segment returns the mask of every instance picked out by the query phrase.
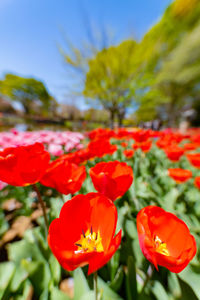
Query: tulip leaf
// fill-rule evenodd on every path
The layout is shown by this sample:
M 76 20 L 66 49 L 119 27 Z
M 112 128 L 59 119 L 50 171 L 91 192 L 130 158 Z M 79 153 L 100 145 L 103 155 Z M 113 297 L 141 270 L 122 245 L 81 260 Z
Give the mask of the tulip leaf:
M 192 268 L 193 267 L 189 266 L 188 267 L 184 269 L 181 273 L 178 274 L 178 277 L 187 284 L 189 285 L 199 300 L 200 298 L 200 280 L 199 273 L 195 273 Z
M 22 292 L 23 294 L 19 296 L 18 296 L 14 299 L 19 300 L 25 300 L 29 299 L 28 296 L 29 298 L 31 294 L 33 289 L 31 284 L 29 280 L 26 280 L 24 283 L 23 288 L 23 292 Z
M 174 206 L 179 195 L 179 192 L 177 188 L 172 188 L 165 196 L 163 200 L 163 208 L 169 211 L 173 211 L 174 210 Z
M 180 298 L 181 294 L 181 290 L 179 282 L 176 274 L 171 272 L 169 272 L 168 279 L 168 285 L 170 290 L 172 294 L 175 298 Z
M 84 295 L 86 293 L 90 291 L 87 281 L 83 272 L 81 268 L 79 268 L 74 271 L 74 300 L 80 300 L 83 294 Z
M 123 299 L 110 288 L 109 287 L 99 276 L 98 278 L 98 290 L 101 295 L 102 293 L 102 299 L 105 300 L 121 300 Z
M 128 259 L 128 265 L 127 263 L 128 268 L 128 272 L 126 278 L 126 283 L 127 299 L 129 300 L 133 299 L 137 299 L 138 295 L 137 290 L 136 271 L 134 260 L 132 256 L 129 256 Z
M 119 265 L 120 254 L 118 250 L 113 256 L 110 261 L 109 263 L 110 265 L 111 273 L 110 271 L 111 275 L 111 281 L 113 281 L 115 277 L 117 269 L 118 269 Z
M 4 262 L 0 264 L 0 299 L 8 299 L 7 294 L 8 294 L 10 289 L 8 289 L 8 287 L 11 281 L 15 271 L 15 267 L 14 263 L 10 262 Z
M 26 270 L 24 270 L 21 266 L 17 266 L 17 268 L 16 269 L 10 285 L 10 290 L 13 292 L 17 291 L 20 287 L 20 286 L 26 279 L 28 274 L 27 274 Z
M 53 255 L 52 253 L 50 256 L 49 263 L 50 271 L 51 269 L 52 278 L 56 284 L 58 284 L 60 280 L 61 276 L 61 269 L 60 265 L 57 260 Z
M 179 281 L 181 289 L 181 300 L 187 300 L 189 299 L 196 300 L 200 299 L 200 298 L 197 298 L 197 297 L 188 283 L 184 281 L 179 278 Z
M 81 297 L 80 300 L 94 300 L 95 298 L 95 296 L 94 291 L 90 291 L 88 292 Z
M 115 291 L 115 292 L 119 290 L 121 286 L 123 281 L 124 275 L 123 267 L 121 266 L 120 266 L 114 278 L 110 284 L 109 285 L 110 288 Z
M 47 289 L 45 289 L 41 294 L 39 298 L 39 300 L 49 300 L 49 296 L 48 298 L 49 294 Z
M 71 300 L 71 298 L 69 297 L 67 297 L 69 296 L 58 289 L 59 288 L 53 287 L 51 291 L 50 298 L 50 300 Z
M 16 262 L 16 263 L 20 263 L 21 260 L 26 258 L 27 259 L 34 260 L 45 261 L 44 257 L 43 256 L 35 243 L 32 242 L 32 243 L 25 240 L 21 240 L 21 241 L 10 244 L 8 248 L 8 255 L 10 260 Z
M 159 281 L 155 281 L 155 282 L 151 290 L 152 290 L 152 292 L 156 298 L 158 300 L 162 299 L 163 300 L 169 300 L 168 295 L 165 290 L 161 283 Z
M 29 278 L 34 288 L 37 293 L 37 295 L 40 295 L 44 290 L 48 289 L 49 284 L 51 280 L 51 275 L 48 264 L 40 261 L 28 261 L 24 259 L 22 262 L 22 264 L 25 269 L 28 273 L 29 274 Z

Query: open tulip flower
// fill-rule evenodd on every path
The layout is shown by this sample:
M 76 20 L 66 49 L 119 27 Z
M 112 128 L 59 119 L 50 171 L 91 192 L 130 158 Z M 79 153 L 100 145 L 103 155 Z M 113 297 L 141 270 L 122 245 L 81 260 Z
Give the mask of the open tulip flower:
M 151 140 L 147 140 L 147 141 L 139 143 L 137 142 L 132 145 L 132 148 L 136 150 L 139 149 L 140 149 L 144 152 L 146 153 L 147 152 L 151 149 L 152 143 L 152 141 Z
M 113 201 L 122 196 L 130 187 L 133 181 L 133 169 L 124 162 L 114 161 L 111 162 L 100 162 L 90 169 L 89 173 L 91 177 L 94 186 L 97 191 L 111 199 Z
M 114 204 L 106 197 L 98 193 L 89 193 L 86 195 L 77 195 L 63 205 L 59 217 L 51 222 L 49 230 L 48 243 L 53 253 L 64 269 L 71 271 L 79 267 L 82 267 L 89 264 L 88 274 L 93 273 L 107 263 L 119 247 L 121 240 L 121 231 L 114 237 L 117 221 L 117 210 Z
M 199 176 L 195 178 L 194 183 L 197 188 L 200 189 L 200 176 Z
M 200 153 L 195 153 L 197 154 L 188 154 L 186 155 L 191 164 L 195 167 L 199 169 L 200 169 Z
M 145 257 L 158 269 L 158 265 L 163 266 L 170 270 L 171 272 L 178 273 L 182 271 L 188 264 L 196 254 L 196 243 L 194 238 L 191 234 L 186 224 L 172 213 L 167 212 L 163 209 L 159 207 L 153 206 L 147 206 L 140 211 L 137 216 L 137 228 L 139 240 L 140 247 Z
M 184 154 L 184 149 L 183 149 L 180 147 L 175 145 L 171 145 L 171 146 L 164 148 L 164 150 L 166 154 L 166 155 L 171 161 L 175 162 L 179 161 L 180 157 Z
M 80 190 L 84 180 L 85 180 L 86 176 L 85 166 L 77 166 L 76 164 L 70 163 L 66 160 L 58 159 L 50 163 L 50 165 L 45 174 L 40 181 L 40 183 L 44 185 L 49 187 L 54 188 L 61 193 L 66 195 L 71 193 L 72 194 Z
M 192 176 L 192 172 L 189 170 L 187 170 L 179 168 L 170 168 L 169 170 L 168 168 L 168 173 L 170 177 L 174 179 L 176 182 L 177 183 L 183 183 L 190 179 Z
M 44 148 L 43 144 L 39 143 L 34 144 L 25 146 L 19 146 L 6 148 L 2 151 L 0 151 L 0 180 L 11 185 L 16 186 L 26 186 L 32 184 L 34 184 L 39 181 L 44 174 L 49 164 L 50 155 Z
M 104 138 L 98 138 L 100 139 L 92 140 L 88 145 L 88 151 L 90 155 L 91 158 L 98 157 L 103 157 L 103 156 L 108 154 L 111 155 L 117 150 L 117 146 L 116 145 L 112 145 L 108 139 Z
M 123 153 L 127 158 L 131 158 L 135 155 L 134 154 L 135 151 L 131 149 L 127 149 L 123 151 Z

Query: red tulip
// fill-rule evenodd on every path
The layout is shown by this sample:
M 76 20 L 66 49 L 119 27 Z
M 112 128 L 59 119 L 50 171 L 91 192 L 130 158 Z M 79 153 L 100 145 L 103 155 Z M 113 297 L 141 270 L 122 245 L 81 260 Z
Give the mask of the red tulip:
M 174 145 L 169 147 L 168 147 L 164 149 L 165 152 L 167 156 L 170 160 L 174 162 L 178 161 L 183 154 L 184 154 L 184 150 L 180 147 L 176 145 Z
M 122 147 L 126 148 L 128 145 L 128 143 L 126 142 L 122 142 L 121 145 Z
M 132 138 L 132 133 L 131 131 L 124 128 L 119 128 L 116 133 L 116 134 L 115 138 L 120 139 L 124 139 L 128 140 Z
M 128 149 L 123 151 L 124 155 L 128 158 L 132 158 L 134 154 L 135 151 L 131 149 Z
M 92 168 L 90 169 L 89 173 L 91 177 L 94 186 L 97 191 L 103 194 L 109 198 L 113 201 L 120 197 L 128 190 L 132 183 L 133 179 L 133 173 L 132 168 L 125 163 L 123 162 L 115 161 L 111 161 L 113 162 L 101 162 L 97 164 Z
M 91 158 L 92 157 L 101 157 L 107 154 L 112 154 L 117 150 L 117 146 L 115 145 L 110 144 L 109 140 L 105 139 L 101 138 L 103 139 L 98 139 L 90 142 L 88 145 L 88 150 Z
M 95 129 L 89 132 L 88 135 L 91 140 L 102 138 L 106 138 L 108 139 L 112 137 L 115 137 L 115 133 L 114 130 L 100 128 L 96 128 L 98 129 Z
M 139 240 L 140 247 L 145 257 L 158 269 L 158 265 L 163 266 L 170 270 L 171 272 L 178 273 L 182 271 L 188 264 L 196 254 L 196 243 L 194 238 L 191 234 L 186 224 L 172 213 L 167 212 L 163 209 L 159 207 L 153 206 L 147 206 L 140 211 L 137 216 L 137 228 Z
M 61 193 L 66 195 L 71 193 L 72 194 L 73 194 L 78 191 L 79 191 L 86 177 L 86 173 L 85 168 L 84 166 L 78 166 L 75 164 L 70 163 L 66 160 L 63 160 L 59 159 L 52 162 L 44 175 L 40 181 L 44 186 L 50 187 L 55 189 Z
M 200 189 L 200 176 L 199 176 L 195 178 L 194 183 L 197 188 Z
M 191 164 L 195 167 L 199 169 L 200 169 L 200 153 L 196 153 L 198 154 L 188 154 L 186 155 Z
M 172 168 L 168 169 L 169 176 L 174 179 L 177 183 L 181 183 L 185 182 L 192 177 L 192 172 L 190 170 L 186 170 L 179 168 Z
M 114 204 L 106 197 L 98 193 L 90 193 L 86 195 L 77 195 L 63 205 L 59 218 L 55 219 L 50 225 L 48 239 L 49 246 L 57 259 L 64 269 L 71 271 L 79 267 L 82 267 L 89 264 L 88 274 L 93 273 L 107 263 L 119 247 L 121 240 L 121 229 L 115 237 L 114 237 L 117 221 L 117 210 Z
M 59 157 L 59 160 L 65 160 L 69 162 L 69 163 L 73 163 L 78 165 L 86 161 L 90 158 L 90 154 L 88 150 L 89 149 L 82 149 L 78 150 L 74 152 L 65 154 Z
M 134 150 L 135 149 L 136 150 L 140 148 L 142 151 L 146 153 L 147 152 L 151 149 L 152 143 L 152 141 L 148 140 L 150 141 L 147 141 L 139 143 L 138 142 L 133 144 L 132 146 Z
M 189 151 L 197 149 L 199 146 L 199 144 L 195 143 L 185 143 L 183 146 L 183 147 L 185 151 Z
M 132 137 L 135 141 L 137 143 L 142 143 L 147 142 L 151 134 L 151 132 L 152 131 L 148 130 L 141 129 L 133 132 L 132 133 Z
M 0 180 L 1 180 L 11 185 L 16 186 L 26 186 L 32 184 L 34 184 L 40 180 L 44 174 L 49 164 L 50 156 L 48 152 L 44 150 L 43 144 L 39 143 L 32 144 L 34 145 L 20 146 L 7 148 L 0 152 Z

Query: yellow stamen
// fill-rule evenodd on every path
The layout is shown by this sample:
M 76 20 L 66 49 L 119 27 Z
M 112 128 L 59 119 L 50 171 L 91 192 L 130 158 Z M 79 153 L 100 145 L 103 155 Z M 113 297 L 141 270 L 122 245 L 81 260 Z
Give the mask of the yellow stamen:
M 78 247 L 77 251 L 80 252 L 86 252 L 86 253 L 95 251 L 98 252 L 103 252 L 104 250 L 102 243 L 102 239 L 98 230 L 97 234 L 95 231 L 94 233 L 91 226 L 91 229 L 86 231 L 86 233 L 85 234 L 83 230 L 83 234 L 81 234 L 81 238 L 74 244 Z
M 154 238 L 156 251 L 157 252 L 161 254 L 166 256 L 170 256 L 169 252 L 167 248 L 167 244 L 161 241 L 159 237 L 157 236 Z

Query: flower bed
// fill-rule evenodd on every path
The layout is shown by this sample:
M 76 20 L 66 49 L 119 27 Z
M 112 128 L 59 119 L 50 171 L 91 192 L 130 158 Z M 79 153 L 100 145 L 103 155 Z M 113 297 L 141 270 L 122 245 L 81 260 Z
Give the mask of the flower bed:
M 158 131 L 136 129 L 132 130 L 122 129 L 115 131 L 104 129 L 98 129 L 86 134 L 87 143 L 85 147 L 80 142 L 84 137 L 78 133 L 56 133 L 47 131 L 28 133 L 0 133 L 0 180 L 2 180 L 0 220 L 1 247 L 2 253 L 0 267 L 0 273 L 4 275 L 0 281 L 0 299 L 73 299 L 77 300 L 92 299 L 137 299 L 200 299 L 199 275 L 200 271 L 200 160 L 200 130 L 192 129 L 183 134 L 172 130 Z M 50 150 L 50 145 L 61 146 L 55 152 Z M 94 274 L 94 287 L 91 274 Z

